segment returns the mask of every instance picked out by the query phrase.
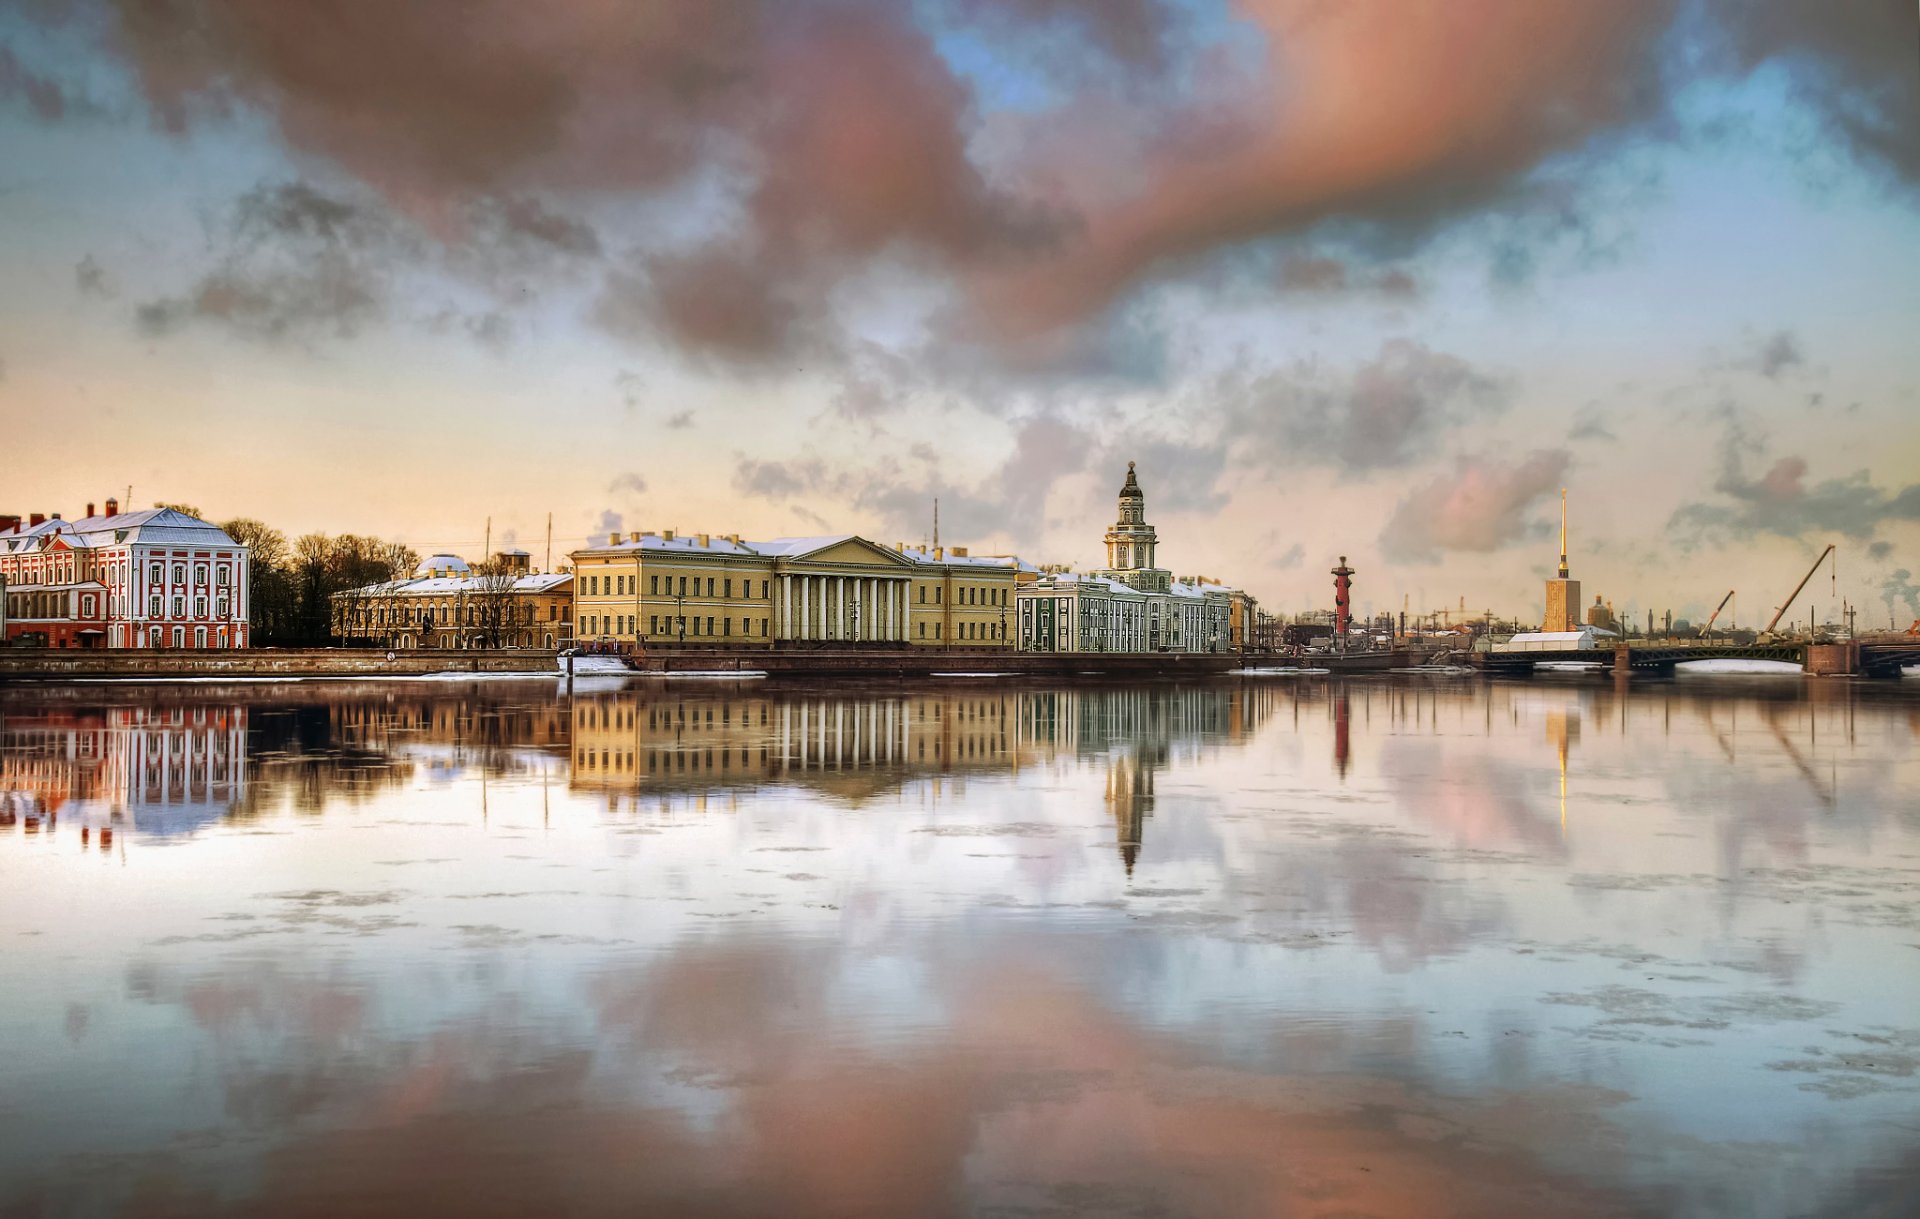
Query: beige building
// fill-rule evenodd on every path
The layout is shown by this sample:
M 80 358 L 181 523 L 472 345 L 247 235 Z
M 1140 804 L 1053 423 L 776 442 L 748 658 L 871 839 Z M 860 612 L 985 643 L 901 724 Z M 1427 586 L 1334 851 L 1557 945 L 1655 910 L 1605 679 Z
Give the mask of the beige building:
M 465 649 L 506 647 L 561 648 L 571 645 L 573 633 L 573 578 L 568 572 L 535 572 L 525 551 L 511 550 L 496 554 L 492 562 L 476 570 L 457 555 L 437 554 L 421 562 L 410 578 L 334 593 L 331 603 L 335 637 L 398 649 L 430 648 Z
M 1016 637 L 1015 596 L 1017 588 L 1039 577 L 1039 569 L 1013 556 L 973 556 L 966 547 L 913 547 L 897 542 L 894 549 L 915 564 L 909 643 L 917 647 L 984 649 L 1012 649 Z
M 746 542 L 737 535 L 679 534 L 666 530 L 610 535 L 607 545 L 573 551 L 575 602 L 579 642 L 624 651 L 668 644 L 709 647 L 813 646 L 831 644 L 905 645 L 913 636 L 910 624 L 919 566 L 902 554 L 850 534 Z

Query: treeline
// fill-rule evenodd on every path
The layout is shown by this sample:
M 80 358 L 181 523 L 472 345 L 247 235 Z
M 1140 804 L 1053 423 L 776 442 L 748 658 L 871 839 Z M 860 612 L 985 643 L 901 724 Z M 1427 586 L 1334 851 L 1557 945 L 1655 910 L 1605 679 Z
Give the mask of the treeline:
M 333 593 L 409 576 L 421 557 L 405 544 L 356 535 L 305 534 L 290 542 L 282 532 L 256 520 L 242 518 L 224 522 L 221 527 L 234 539 L 249 546 L 249 612 L 254 646 L 312 647 L 334 643 L 332 605 Z

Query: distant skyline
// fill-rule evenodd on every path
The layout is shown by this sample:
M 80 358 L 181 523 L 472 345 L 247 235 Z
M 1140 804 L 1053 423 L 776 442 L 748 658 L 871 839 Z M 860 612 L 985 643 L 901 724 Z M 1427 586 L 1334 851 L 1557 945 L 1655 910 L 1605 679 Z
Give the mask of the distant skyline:
M 79 512 L 112 496 L 197 504 L 211 517 L 256 516 L 288 532 L 360 532 L 475 557 L 484 537 L 542 556 L 550 510 L 557 556 L 618 528 L 927 540 L 938 495 L 943 542 L 1094 568 L 1128 460 L 1136 461 L 1165 567 L 1237 583 L 1280 612 L 1328 606 L 1337 555 L 1356 567 L 1356 609 L 1536 611 L 1558 557 L 1558 489 L 1569 488 L 1572 576 L 1642 622 L 1648 608 L 1700 620 L 1734 587 L 1742 626 L 1763 620 L 1828 541 L 1840 545 L 1839 580 L 1808 586 L 1823 614 L 1839 594 L 1876 625 L 1920 616 L 1920 10 L 1913 0 L 1313 2 L 1309 0 L 660 0 L 654 3 L 168 4 L 21 0 L 0 13 L 0 411 L 7 437 L 0 512 Z

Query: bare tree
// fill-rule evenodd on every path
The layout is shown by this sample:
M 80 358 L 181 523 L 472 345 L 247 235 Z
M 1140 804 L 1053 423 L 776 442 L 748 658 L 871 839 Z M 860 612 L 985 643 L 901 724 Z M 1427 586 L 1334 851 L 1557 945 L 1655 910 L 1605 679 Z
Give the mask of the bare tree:
M 518 592 L 518 572 L 494 558 L 475 566 L 467 594 L 471 620 L 477 643 L 488 648 L 499 648 L 506 642 L 511 632 L 522 621 L 521 604 L 524 599 Z

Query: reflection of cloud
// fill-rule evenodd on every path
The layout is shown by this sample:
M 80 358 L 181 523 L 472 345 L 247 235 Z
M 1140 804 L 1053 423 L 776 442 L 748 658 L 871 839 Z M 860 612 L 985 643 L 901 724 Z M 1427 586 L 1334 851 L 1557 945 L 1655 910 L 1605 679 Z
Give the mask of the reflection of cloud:
M 1308 1076 L 1246 1070 L 1203 1045 L 1146 1030 L 1051 971 L 998 951 L 960 961 L 933 978 L 935 1004 L 944 1015 L 923 1037 L 871 1040 L 867 1014 L 832 1002 L 847 962 L 830 949 L 769 940 L 748 948 L 709 941 L 689 942 L 656 965 L 612 971 L 588 1006 L 589 1026 L 542 1025 L 532 1038 L 524 1020 L 463 1019 L 417 1037 L 363 1034 L 350 1051 L 305 1059 L 349 1088 L 299 1093 L 322 1076 L 303 1074 L 298 1038 L 265 1046 L 237 1030 L 219 1033 L 237 1051 L 218 1058 L 231 1116 L 271 1135 L 255 1171 L 237 1175 L 187 1152 L 139 1180 L 133 1213 L 330 1215 L 443 1213 L 454 1200 L 468 1214 L 621 1212 L 706 1216 L 935 1216 L 1066 1200 L 1082 1211 L 1145 1207 L 1160 1214 L 1523 1214 L 1552 1197 L 1554 1214 L 1579 1216 L 1622 1210 L 1630 1199 L 1547 1166 L 1552 1136 L 1591 1122 L 1612 1098 L 1579 1090 L 1513 1094 L 1494 1103 L 1450 1100 L 1386 1079 L 1343 1072 L 1325 1053 L 1368 1053 L 1404 1038 L 1321 1039 Z M 219 969 L 164 985 L 179 1000 L 189 991 L 238 995 L 241 1010 L 292 1011 L 307 1005 L 310 987 L 291 973 Z M 302 1103 L 260 1106 L 253 1099 L 277 1091 Z

